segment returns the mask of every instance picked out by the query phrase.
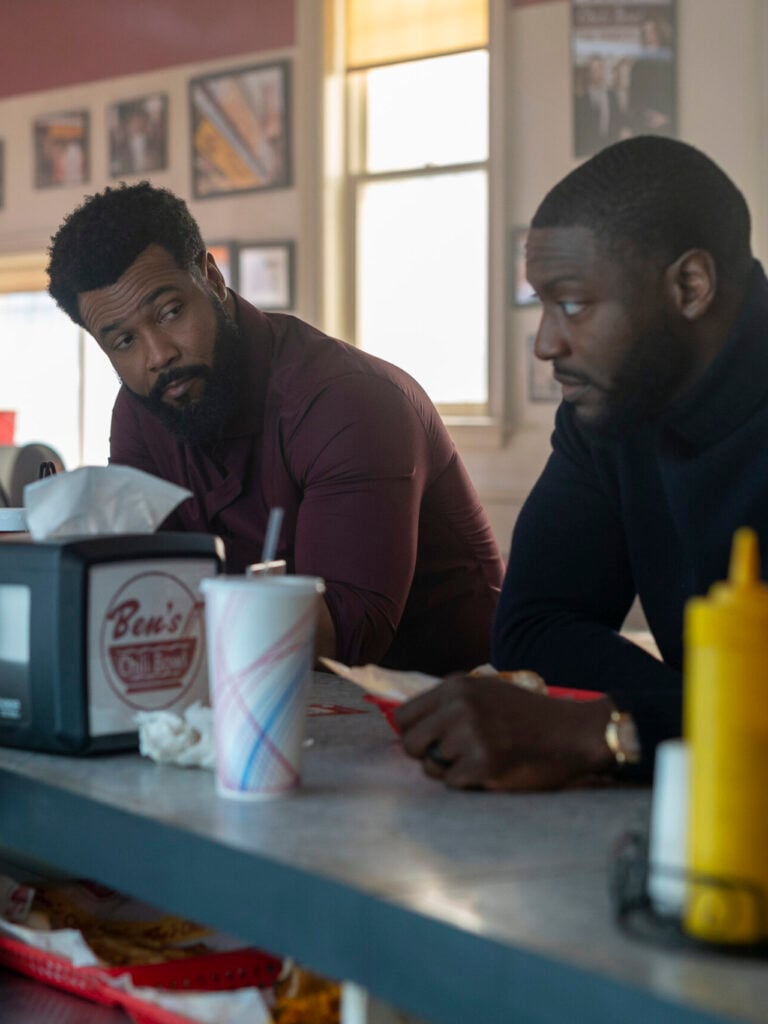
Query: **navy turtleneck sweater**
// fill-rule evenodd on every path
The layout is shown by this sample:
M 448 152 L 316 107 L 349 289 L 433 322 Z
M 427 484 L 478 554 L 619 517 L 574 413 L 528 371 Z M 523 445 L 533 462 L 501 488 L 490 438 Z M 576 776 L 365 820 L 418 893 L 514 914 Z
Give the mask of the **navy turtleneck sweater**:
M 520 514 L 514 530 L 510 558 L 495 621 L 492 660 L 497 669 L 533 668 L 550 683 L 600 690 L 610 694 L 619 708 L 632 712 L 638 727 L 646 768 L 650 768 L 656 743 L 681 734 L 683 610 L 688 597 L 705 593 L 713 582 L 726 577 L 733 533 L 739 526 L 753 526 L 759 535 L 764 561 L 768 565 L 768 279 L 756 262 L 748 295 L 725 345 L 702 378 L 671 409 L 661 422 L 643 427 L 620 441 L 598 442 L 580 430 L 570 407 L 562 403 L 557 412 L 552 454 Z M 663 664 L 620 636 L 618 632 L 637 594 L 660 650 Z

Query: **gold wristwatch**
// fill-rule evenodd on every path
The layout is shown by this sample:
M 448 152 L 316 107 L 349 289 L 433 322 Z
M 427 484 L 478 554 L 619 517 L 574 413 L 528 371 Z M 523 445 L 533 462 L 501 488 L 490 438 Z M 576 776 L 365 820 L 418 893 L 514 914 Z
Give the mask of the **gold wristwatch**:
M 634 721 L 629 713 L 613 710 L 605 730 L 605 741 L 617 764 L 621 765 L 638 763 L 641 759 L 641 749 Z

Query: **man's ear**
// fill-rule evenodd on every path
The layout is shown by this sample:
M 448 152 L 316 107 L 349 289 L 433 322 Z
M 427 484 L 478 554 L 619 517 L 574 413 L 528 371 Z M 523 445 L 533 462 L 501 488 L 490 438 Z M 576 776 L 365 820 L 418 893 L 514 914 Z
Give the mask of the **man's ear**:
M 692 249 L 686 251 L 665 270 L 665 285 L 675 308 L 685 319 L 692 321 L 697 320 L 707 312 L 715 298 L 718 285 L 716 268 L 714 259 L 709 251 L 702 249 Z
M 221 301 L 225 301 L 227 297 L 227 287 L 222 274 L 216 263 L 213 255 L 209 252 L 204 250 L 199 259 L 200 269 L 203 277 L 214 291 Z

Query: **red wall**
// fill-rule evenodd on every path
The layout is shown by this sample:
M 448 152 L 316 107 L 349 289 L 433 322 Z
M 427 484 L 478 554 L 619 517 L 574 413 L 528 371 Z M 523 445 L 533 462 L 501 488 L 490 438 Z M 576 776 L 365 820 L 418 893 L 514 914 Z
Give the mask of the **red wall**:
M 0 0 L 0 98 L 209 59 L 293 46 L 295 37 L 294 0 L 148 0 Z

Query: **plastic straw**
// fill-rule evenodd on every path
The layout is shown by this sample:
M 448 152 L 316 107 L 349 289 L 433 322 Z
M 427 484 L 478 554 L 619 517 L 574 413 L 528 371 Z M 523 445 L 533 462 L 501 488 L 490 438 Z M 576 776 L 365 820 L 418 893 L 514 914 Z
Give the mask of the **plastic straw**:
M 267 526 L 261 557 L 261 563 L 273 562 L 276 553 L 280 530 L 282 523 L 284 511 L 282 507 L 273 507 L 270 511 Z

